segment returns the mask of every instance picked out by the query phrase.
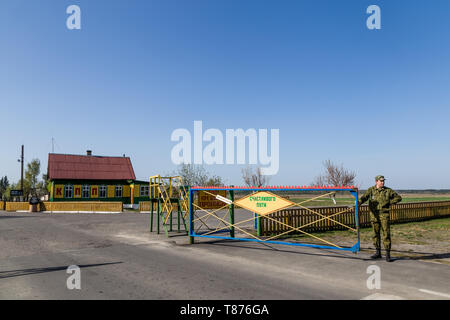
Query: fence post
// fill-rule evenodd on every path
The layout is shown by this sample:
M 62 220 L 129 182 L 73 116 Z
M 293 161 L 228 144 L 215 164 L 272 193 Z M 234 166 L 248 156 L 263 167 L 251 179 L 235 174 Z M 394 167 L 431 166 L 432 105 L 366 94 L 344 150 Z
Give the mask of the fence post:
M 160 199 L 158 199 L 157 212 L 157 234 L 161 233 L 160 232 L 160 214 L 161 212 Z
M 180 232 L 180 216 L 181 206 L 180 199 L 178 199 L 177 212 L 177 222 L 178 232 Z
M 167 213 L 170 215 L 170 226 L 169 231 L 172 231 L 172 224 L 173 212 L 172 199 L 169 198 L 170 206 L 170 212 Z
M 257 224 L 257 235 L 258 237 L 261 236 L 261 217 L 258 213 L 256 220 Z
M 150 204 L 151 208 L 150 217 L 150 232 L 153 232 L 153 200 L 151 200 Z
M 234 238 L 235 236 L 235 230 L 234 225 L 235 221 L 234 212 L 234 190 L 229 190 L 229 198 L 232 202 L 233 203 L 229 205 L 230 225 L 230 237 Z
M 193 195 L 193 191 L 189 186 L 189 191 L 188 189 L 189 195 L 189 232 L 188 230 L 189 236 L 189 244 L 194 244 L 194 238 L 192 235 L 194 231 L 193 212 L 193 200 L 194 202 Z

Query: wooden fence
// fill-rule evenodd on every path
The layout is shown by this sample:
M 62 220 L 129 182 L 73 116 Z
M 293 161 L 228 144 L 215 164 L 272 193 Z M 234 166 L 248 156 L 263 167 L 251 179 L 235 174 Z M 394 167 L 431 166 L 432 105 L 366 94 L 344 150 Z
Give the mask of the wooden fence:
M 5 201 L 0 201 L 0 211 L 3 210 L 5 210 L 5 205 L 6 205 Z
M 356 224 L 355 210 L 346 206 L 337 206 L 335 207 L 311 207 L 310 209 L 324 216 L 328 217 L 339 212 L 343 212 L 330 218 L 338 222 L 325 219 L 321 216 L 303 208 L 282 210 L 269 215 L 270 218 L 276 221 L 271 220 L 266 217 L 261 217 L 261 235 L 276 235 L 292 229 L 285 225 L 296 227 L 308 225 L 300 230 L 308 232 L 318 232 L 334 230 L 345 230 L 349 229 L 336 222 L 355 228 Z M 390 217 L 392 224 L 398 223 L 418 221 L 445 216 L 450 216 L 450 201 L 437 201 L 435 202 L 427 202 L 398 204 L 391 206 Z M 370 217 L 368 205 L 364 205 L 360 207 L 359 219 L 360 227 L 366 227 L 370 226 Z M 321 219 L 321 222 L 313 223 Z
M 146 212 L 151 211 L 151 202 L 149 201 L 140 201 L 139 204 L 139 211 L 143 211 Z M 153 202 L 153 210 L 156 211 L 157 205 L 156 201 L 154 204 Z
M 41 211 L 46 211 L 73 212 L 73 211 L 80 212 L 123 212 L 123 203 L 119 201 L 109 202 L 100 201 L 96 202 L 76 202 L 45 202 L 41 203 Z
M 39 203 L 38 207 L 38 211 L 59 212 L 123 212 L 123 203 L 119 201 L 115 202 L 106 202 L 102 201 L 94 202 L 85 202 L 75 201 L 73 202 L 43 202 Z M 6 211 L 29 211 L 30 207 L 29 202 L 6 202 Z
M 29 203 L 27 202 L 6 202 L 5 205 L 5 210 L 8 211 L 28 211 L 30 207 Z
M 153 211 L 155 211 L 156 213 L 157 207 L 157 203 L 155 200 L 152 204 L 151 201 L 140 201 L 139 204 L 139 211 L 144 212 L 150 212 L 151 210 L 151 205 L 153 205 Z M 172 202 L 172 203 L 174 210 L 177 210 L 177 206 L 176 202 Z M 161 205 L 163 205 L 163 201 L 161 201 Z

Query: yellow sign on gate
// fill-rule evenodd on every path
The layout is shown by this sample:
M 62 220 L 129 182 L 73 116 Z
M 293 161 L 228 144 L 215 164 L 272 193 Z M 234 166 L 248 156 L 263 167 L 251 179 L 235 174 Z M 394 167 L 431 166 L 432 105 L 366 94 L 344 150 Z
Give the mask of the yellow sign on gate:
M 219 190 L 221 191 L 199 191 L 198 202 L 198 206 L 202 208 L 203 209 L 218 209 L 226 205 L 225 203 L 217 199 L 216 196 L 219 195 L 223 197 L 226 197 L 226 191 L 225 191 Z
M 235 201 L 235 204 L 263 216 L 280 210 L 292 206 L 296 204 L 274 194 L 269 192 L 262 191 L 250 195 L 239 200 Z

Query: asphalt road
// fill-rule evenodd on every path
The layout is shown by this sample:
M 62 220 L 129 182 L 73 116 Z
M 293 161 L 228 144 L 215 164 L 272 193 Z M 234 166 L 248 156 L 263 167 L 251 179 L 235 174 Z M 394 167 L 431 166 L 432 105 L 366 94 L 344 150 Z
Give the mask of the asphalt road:
M 373 252 L 365 250 L 357 254 L 332 250 L 242 242 L 218 241 L 198 241 L 193 245 L 189 245 L 187 236 L 174 233 L 174 237 L 166 238 L 164 234 L 157 235 L 148 231 L 149 215 L 136 213 L 108 214 L 74 214 L 12 213 L 0 212 L 0 299 L 228 299 L 268 299 L 273 300 L 284 299 L 450 299 L 450 266 L 427 258 L 422 260 L 403 258 L 390 263 L 381 260 L 374 262 L 368 258 Z M 67 289 L 67 279 L 72 275 L 66 272 L 70 265 L 79 265 L 81 289 Z M 380 267 L 381 289 L 369 289 L 366 282 L 372 274 L 367 268 L 373 265 Z

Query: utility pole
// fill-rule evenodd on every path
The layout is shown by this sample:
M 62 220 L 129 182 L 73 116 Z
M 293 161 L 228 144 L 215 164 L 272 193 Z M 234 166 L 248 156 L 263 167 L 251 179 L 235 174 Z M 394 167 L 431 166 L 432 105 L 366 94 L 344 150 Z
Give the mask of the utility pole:
M 21 154 L 21 189 L 23 193 L 23 177 L 24 161 L 24 145 L 22 145 Z

